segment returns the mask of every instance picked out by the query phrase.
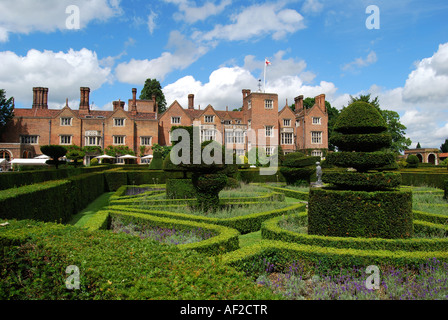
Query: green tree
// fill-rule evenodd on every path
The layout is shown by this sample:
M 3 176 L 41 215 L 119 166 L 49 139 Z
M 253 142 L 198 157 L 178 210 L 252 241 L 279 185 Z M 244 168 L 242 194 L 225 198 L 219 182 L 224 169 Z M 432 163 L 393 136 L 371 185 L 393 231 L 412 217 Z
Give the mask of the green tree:
M 141 100 L 151 100 L 153 99 L 153 95 L 155 95 L 156 101 L 158 105 L 158 113 L 161 114 L 165 112 L 166 110 L 166 100 L 159 81 L 155 79 L 150 79 L 150 78 L 145 81 L 144 87 L 141 92 L 140 97 Z
M 80 149 L 73 149 L 69 151 L 68 151 L 66 155 L 67 159 L 73 160 L 74 162 L 74 166 L 77 167 L 78 163 L 83 160 L 85 156 L 85 152 L 84 152 Z
M 59 164 L 65 163 L 63 161 L 59 161 L 59 159 L 67 154 L 67 150 L 65 147 L 57 145 L 45 145 L 40 147 L 41 152 L 51 158 L 51 160 L 47 160 L 47 164 L 55 165 L 56 169 L 58 169 Z
M 442 153 L 448 153 L 448 139 L 446 139 L 444 143 L 441 145 L 440 149 Z
M 405 150 L 411 145 L 412 141 L 408 138 L 406 138 L 405 133 L 407 128 L 400 121 L 400 117 L 398 113 L 394 111 L 386 110 L 382 110 L 380 107 L 379 97 L 371 98 L 371 93 L 366 95 L 361 95 L 357 97 L 350 96 L 351 100 L 349 101 L 349 105 L 357 101 L 361 101 L 366 102 L 372 105 L 379 110 L 381 114 L 386 122 L 388 126 L 388 131 L 392 136 L 392 145 L 388 148 L 392 151 L 396 153 L 400 153 Z
M 8 99 L 6 97 L 6 92 L 4 89 L 0 89 L 0 131 L 5 126 L 7 122 L 13 118 L 14 114 L 14 102 L 13 104 L 14 98 L 12 97 Z
M 419 142 L 418 141 L 416 148 L 419 149 L 421 148 L 421 146 Z
M 157 152 L 162 154 L 162 158 L 165 159 L 166 157 L 170 152 L 172 148 L 171 146 L 162 146 L 156 143 L 151 147 L 154 153 L 156 153 Z

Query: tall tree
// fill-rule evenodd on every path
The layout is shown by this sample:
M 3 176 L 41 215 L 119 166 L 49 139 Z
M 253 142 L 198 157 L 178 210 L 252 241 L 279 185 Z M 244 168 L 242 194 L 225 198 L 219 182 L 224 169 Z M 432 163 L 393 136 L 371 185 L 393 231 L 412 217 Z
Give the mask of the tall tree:
M 442 153 L 448 153 L 448 139 L 446 139 L 444 143 L 441 145 L 440 149 Z
M 392 136 L 392 145 L 390 148 L 390 150 L 396 153 L 400 153 L 405 150 L 411 145 L 412 141 L 408 138 L 405 137 L 406 130 L 407 128 L 400 121 L 400 117 L 398 113 L 394 111 L 386 110 L 382 110 L 380 107 L 379 97 L 371 98 L 371 94 L 366 95 L 361 95 L 357 97 L 350 96 L 351 100 L 349 101 L 349 105 L 356 101 L 363 101 L 369 103 L 378 109 L 382 115 L 386 122 L 388 126 L 388 131 Z
M 419 142 L 418 141 L 416 148 L 419 149 L 421 148 L 421 146 Z
M 161 114 L 165 112 L 166 110 L 166 100 L 159 81 L 155 79 L 152 79 L 148 78 L 145 82 L 144 87 L 141 92 L 140 97 L 141 100 L 152 100 L 153 95 L 155 95 L 156 101 L 158 104 L 158 113 Z
M 6 99 L 6 92 L 4 89 L 0 89 L 0 131 L 3 129 L 7 122 L 13 118 L 13 114 L 14 110 L 13 102 L 14 98 L 12 97 L 8 99 Z

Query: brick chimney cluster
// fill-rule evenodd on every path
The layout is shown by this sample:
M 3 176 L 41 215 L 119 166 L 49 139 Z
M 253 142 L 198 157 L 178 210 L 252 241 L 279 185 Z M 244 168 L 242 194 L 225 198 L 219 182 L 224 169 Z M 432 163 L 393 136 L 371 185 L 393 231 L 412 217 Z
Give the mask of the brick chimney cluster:
M 86 87 L 81 87 L 80 90 L 80 103 L 79 110 L 81 111 L 85 111 L 90 112 L 90 101 L 89 103 L 90 88 Z
M 115 111 L 120 108 L 124 110 L 125 102 L 120 100 L 118 101 L 113 101 L 113 111 Z
M 35 109 L 48 109 L 48 88 L 37 87 L 33 87 L 33 103 L 32 108 Z
M 324 112 L 326 112 L 325 98 L 325 94 L 321 94 L 315 98 L 315 104 Z
M 137 89 L 135 88 L 132 89 L 133 98 L 130 106 L 130 110 L 129 111 L 134 114 L 138 113 L 137 112 L 137 96 L 136 98 L 137 93 Z M 115 108 L 114 109 L 115 111 Z
M 243 89 L 242 91 L 243 97 L 243 99 L 247 97 L 247 96 L 251 94 L 251 90 L 249 89 Z
M 194 94 L 189 94 L 188 97 L 188 109 L 192 110 L 193 108 L 194 110 Z
M 295 98 L 295 112 L 298 113 L 303 110 L 304 106 L 303 101 L 304 96 L 302 95 L 301 95 Z

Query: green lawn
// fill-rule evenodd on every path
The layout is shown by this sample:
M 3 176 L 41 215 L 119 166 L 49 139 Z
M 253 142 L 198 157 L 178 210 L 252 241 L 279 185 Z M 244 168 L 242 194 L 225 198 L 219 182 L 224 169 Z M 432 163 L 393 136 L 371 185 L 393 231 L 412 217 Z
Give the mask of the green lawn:
M 86 222 L 96 213 L 104 207 L 109 205 L 109 201 L 110 197 L 115 193 L 113 192 L 108 192 L 110 193 L 105 193 L 103 194 L 91 203 L 90 202 L 89 206 L 77 214 L 73 216 L 72 220 L 68 224 L 73 225 L 79 227 L 83 227 Z

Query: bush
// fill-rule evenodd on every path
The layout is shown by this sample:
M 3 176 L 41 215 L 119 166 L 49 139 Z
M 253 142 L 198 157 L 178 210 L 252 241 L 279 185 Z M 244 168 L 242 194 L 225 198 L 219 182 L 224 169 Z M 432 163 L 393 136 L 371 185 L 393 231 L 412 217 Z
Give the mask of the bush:
M 331 190 L 325 189 L 311 189 L 309 196 L 310 197 L 308 210 L 308 234 L 328 236 L 349 237 L 365 237 L 369 238 L 373 237 L 388 238 L 409 238 L 413 236 L 412 192 L 394 191 L 379 191 L 375 192 Z
M 369 173 L 360 173 L 356 172 L 348 174 L 345 172 L 324 172 L 322 176 L 322 182 L 333 184 L 343 189 L 360 190 L 381 190 L 395 188 L 399 187 L 402 181 L 401 175 L 398 173 L 387 172 Z
M 342 111 L 335 123 L 333 130 L 339 133 L 346 134 L 365 134 L 380 133 L 386 131 L 388 127 L 386 122 L 379 111 L 369 103 L 357 101 L 342 110 Z
M 196 191 L 194 187 L 191 179 L 167 179 L 166 184 L 166 195 L 168 199 L 196 199 Z
M 162 170 L 163 168 L 163 154 L 160 152 L 154 152 L 153 157 L 149 165 L 149 169 L 152 170 Z
M 390 134 L 386 132 L 378 133 L 354 134 L 343 134 L 335 132 L 330 139 L 330 143 L 337 145 L 339 151 L 353 151 L 362 152 L 375 151 L 390 146 L 392 142 L 392 138 Z
M 407 166 L 409 168 L 417 168 L 419 166 L 420 162 L 417 156 L 412 154 L 408 156 L 406 160 Z
M 445 180 L 444 185 L 444 199 L 448 200 L 448 180 Z
M 355 168 L 358 172 L 364 172 L 368 170 L 372 170 L 395 163 L 395 154 L 391 153 L 381 152 L 335 152 L 327 155 L 326 161 L 331 164 L 340 167 L 351 167 Z

